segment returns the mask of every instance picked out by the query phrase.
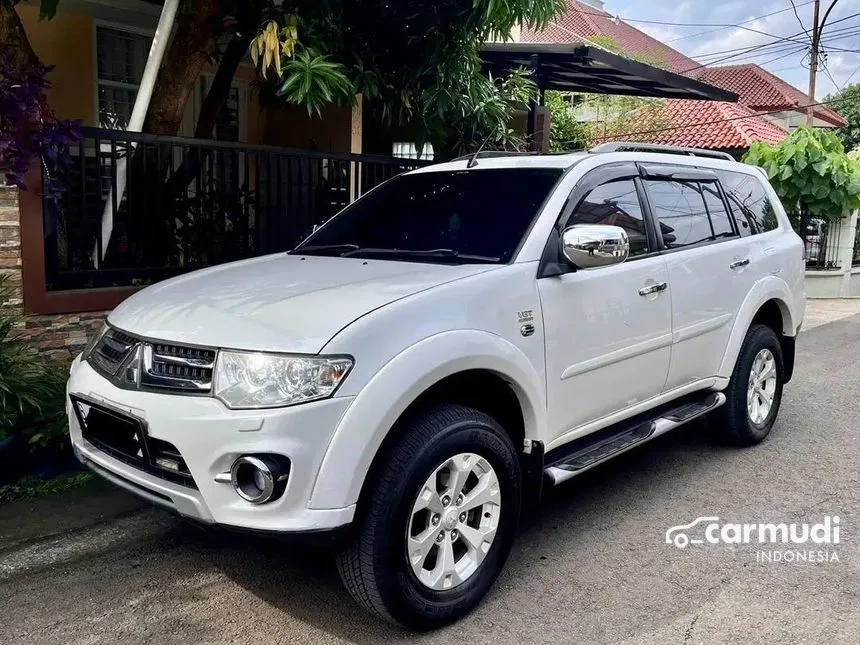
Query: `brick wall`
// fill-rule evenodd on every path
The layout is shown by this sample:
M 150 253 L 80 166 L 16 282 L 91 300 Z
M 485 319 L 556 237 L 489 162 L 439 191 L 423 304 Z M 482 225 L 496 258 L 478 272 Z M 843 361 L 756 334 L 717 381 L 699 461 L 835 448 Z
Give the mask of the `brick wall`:
M 62 362 L 71 361 L 85 346 L 89 336 L 99 329 L 108 312 L 48 315 L 27 315 L 22 317 L 16 335 L 31 342 L 35 354 L 47 360 Z M 20 233 L 20 219 L 17 190 L 0 187 L 0 273 L 10 276 L 13 287 L 12 299 L 4 303 L 0 301 L 0 310 L 11 310 L 18 314 L 23 314 L 23 297 L 21 287 L 22 267 Z
M 14 290 L 12 299 L 4 303 L 0 303 L 0 307 L 12 307 L 17 308 L 22 305 L 21 278 L 21 255 L 19 218 L 17 190 L 6 188 L 0 186 L 0 274 L 9 275 Z

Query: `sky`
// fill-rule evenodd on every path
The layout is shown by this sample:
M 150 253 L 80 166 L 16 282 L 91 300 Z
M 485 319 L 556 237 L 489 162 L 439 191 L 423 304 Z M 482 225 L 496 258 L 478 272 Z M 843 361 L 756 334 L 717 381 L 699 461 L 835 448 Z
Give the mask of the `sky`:
M 726 56 L 734 56 L 716 64 L 757 63 L 806 93 L 808 84 L 808 36 L 803 32 L 789 0 L 607 0 L 603 9 L 702 63 Z M 847 82 L 860 84 L 860 0 L 838 0 L 824 27 L 823 38 L 826 66 L 832 77 L 820 69 L 817 78 L 816 98 L 820 99 L 836 91 Z M 778 37 L 790 37 L 798 42 L 783 42 L 752 52 L 715 54 L 774 42 L 774 38 L 749 30 L 763 31 Z M 808 30 L 812 23 L 813 5 L 812 0 L 794 0 L 804 27 Z M 682 26 L 677 23 L 740 24 L 748 29 L 699 26 Z M 636 22 L 637 19 L 667 22 L 672 25 L 654 25 Z M 832 0 L 821 0 L 821 14 Z M 853 14 L 859 15 L 840 22 L 835 22 Z M 764 15 L 786 10 L 769 16 Z

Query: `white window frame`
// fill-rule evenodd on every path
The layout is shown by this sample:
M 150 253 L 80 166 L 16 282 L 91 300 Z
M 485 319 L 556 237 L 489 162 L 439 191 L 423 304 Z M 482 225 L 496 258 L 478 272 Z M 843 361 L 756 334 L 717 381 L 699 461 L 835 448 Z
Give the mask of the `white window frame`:
M 417 147 L 415 143 L 411 141 L 394 141 L 392 144 L 392 157 L 407 159 L 419 159 L 418 154 Z M 423 145 L 422 153 L 420 159 L 433 161 L 435 157 L 435 152 L 431 144 L 428 142 Z
M 143 27 L 103 20 L 95 19 L 92 34 L 93 69 L 94 95 L 94 123 L 97 128 L 101 127 L 99 99 L 99 86 L 111 87 L 130 90 L 139 90 L 139 84 L 133 84 L 115 81 L 103 80 L 99 78 L 98 45 L 98 32 L 100 28 L 108 29 L 146 37 L 152 39 L 155 35 L 155 30 Z

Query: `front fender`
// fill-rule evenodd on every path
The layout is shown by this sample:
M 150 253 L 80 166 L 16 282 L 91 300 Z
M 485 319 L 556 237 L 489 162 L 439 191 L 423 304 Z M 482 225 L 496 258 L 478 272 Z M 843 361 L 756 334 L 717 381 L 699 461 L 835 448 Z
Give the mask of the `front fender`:
M 803 302 L 798 302 L 798 298 L 794 296 L 785 281 L 775 276 L 767 276 L 755 284 L 746 297 L 736 317 L 726 350 L 724 354 L 718 374 L 722 378 L 730 379 L 744 339 L 754 317 L 763 304 L 771 300 L 775 300 L 782 316 L 782 334 L 786 336 L 794 336 L 803 316 Z
M 545 390 L 543 376 L 518 348 L 500 336 L 476 330 L 461 330 L 441 333 L 427 338 L 409 347 L 381 368 L 359 393 L 341 420 L 324 457 L 311 494 L 310 507 L 314 509 L 342 508 L 356 503 L 372 462 L 384 439 L 405 409 L 431 386 L 448 376 L 467 370 L 484 369 L 497 373 L 511 384 L 521 404 L 527 437 L 541 438 L 545 428 Z

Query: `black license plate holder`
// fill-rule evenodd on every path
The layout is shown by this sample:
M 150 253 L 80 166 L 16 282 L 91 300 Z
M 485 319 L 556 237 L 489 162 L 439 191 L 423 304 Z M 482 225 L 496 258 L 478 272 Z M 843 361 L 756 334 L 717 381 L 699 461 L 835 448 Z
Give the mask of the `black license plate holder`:
M 77 417 L 84 439 L 105 452 L 124 461 L 143 466 L 149 463 L 149 454 L 144 423 L 139 419 L 89 399 L 76 395 L 70 395 L 72 406 Z

